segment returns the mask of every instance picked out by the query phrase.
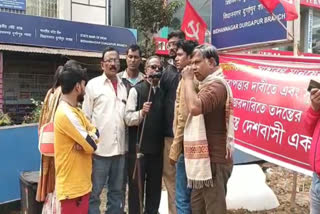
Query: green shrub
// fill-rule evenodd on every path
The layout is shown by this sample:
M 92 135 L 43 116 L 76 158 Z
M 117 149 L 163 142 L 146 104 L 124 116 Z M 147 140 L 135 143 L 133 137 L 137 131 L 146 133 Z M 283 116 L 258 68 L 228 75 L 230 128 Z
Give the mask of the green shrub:
M 12 123 L 12 121 L 8 114 L 4 114 L 0 109 L 0 126 L 4 126 L 11 125 Z
M 31 97 L 32 105 L 33 103 L 35 107 L 30 114 L 25 116 L 24 119 L 23 123 L 25 124 L 26 123 L 38 123 L 39 121 L 41 111 L 43 103 L 42 101 L 36 100 L 32 98 Z

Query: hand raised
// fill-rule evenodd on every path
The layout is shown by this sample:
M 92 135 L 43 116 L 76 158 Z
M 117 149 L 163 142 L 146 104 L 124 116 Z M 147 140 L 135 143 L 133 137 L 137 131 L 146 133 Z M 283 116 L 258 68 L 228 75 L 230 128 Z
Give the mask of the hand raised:
M 312 89 L 310 93 L 311 107 L 312 107 L 314 111 L 318 111 L 320 108 L 320 90 L 316 88 Z
M 194 78 L 194 72 L 191 67 L 192 66 L 186 66 L 182 71 L 182 77 L 184 80 L 189 79 L 193 80 Z

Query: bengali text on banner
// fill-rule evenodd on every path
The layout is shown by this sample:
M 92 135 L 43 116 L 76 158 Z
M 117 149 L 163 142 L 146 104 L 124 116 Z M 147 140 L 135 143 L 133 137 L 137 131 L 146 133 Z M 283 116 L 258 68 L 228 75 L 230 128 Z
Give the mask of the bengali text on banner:
M 312 138 L 303 127 L 303 122 L 306 110 L 310 107 L 310 95 L 307 89 L 310 79 L 316 80 L 320 82 L 320 59 L 312 60 L 307 60 L 290 57 L 257 57 L 229 55 L 221 55 L 221 65 L 228 83 L 232 89 L 234 97 L 233 103 L 234 111 L 235 145 L 236 148 L 262 159 L 305 174 L 311 174 L 308 154 L 311 146 Z

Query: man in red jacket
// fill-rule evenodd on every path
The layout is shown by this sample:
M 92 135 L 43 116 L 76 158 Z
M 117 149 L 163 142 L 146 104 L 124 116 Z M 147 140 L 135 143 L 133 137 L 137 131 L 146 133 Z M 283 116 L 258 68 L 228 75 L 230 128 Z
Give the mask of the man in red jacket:
M 308 133 L 313 135 L 313 139 L 310 152 L 310 162 L 312 170 L 314 171 L 313 176 L 312 183 L 310 191 L 310 214 L 320 214 L 320 180 L 319 176 L 320 168 L 320 158 L 318 152 L 320 152 L 316 149 L 320 147 L 317 146 L 320 142 L 319 138 L 320 134 L 320 121 L 319 123 L 320 115 L 320 89 L 315 88 L 311 90 L 310 97 L 311 101 L 311 105 L 306 114 L 305 120 L 305 124 L 306 130 L 310 132 Z

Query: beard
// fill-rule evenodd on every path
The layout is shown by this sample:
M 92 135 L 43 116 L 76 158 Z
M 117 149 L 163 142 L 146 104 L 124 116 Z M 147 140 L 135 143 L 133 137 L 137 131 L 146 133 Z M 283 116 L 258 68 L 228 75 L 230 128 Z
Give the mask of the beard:
M 176 52 L 172 51 L 169 53 L 169 58 L 171 58 L 171 59 L 175 60 L 176 56 Z
M 84 94 L 81 94 L 77 96 L 77 101 L 78 103 L 82 103 L 84 100 Z

